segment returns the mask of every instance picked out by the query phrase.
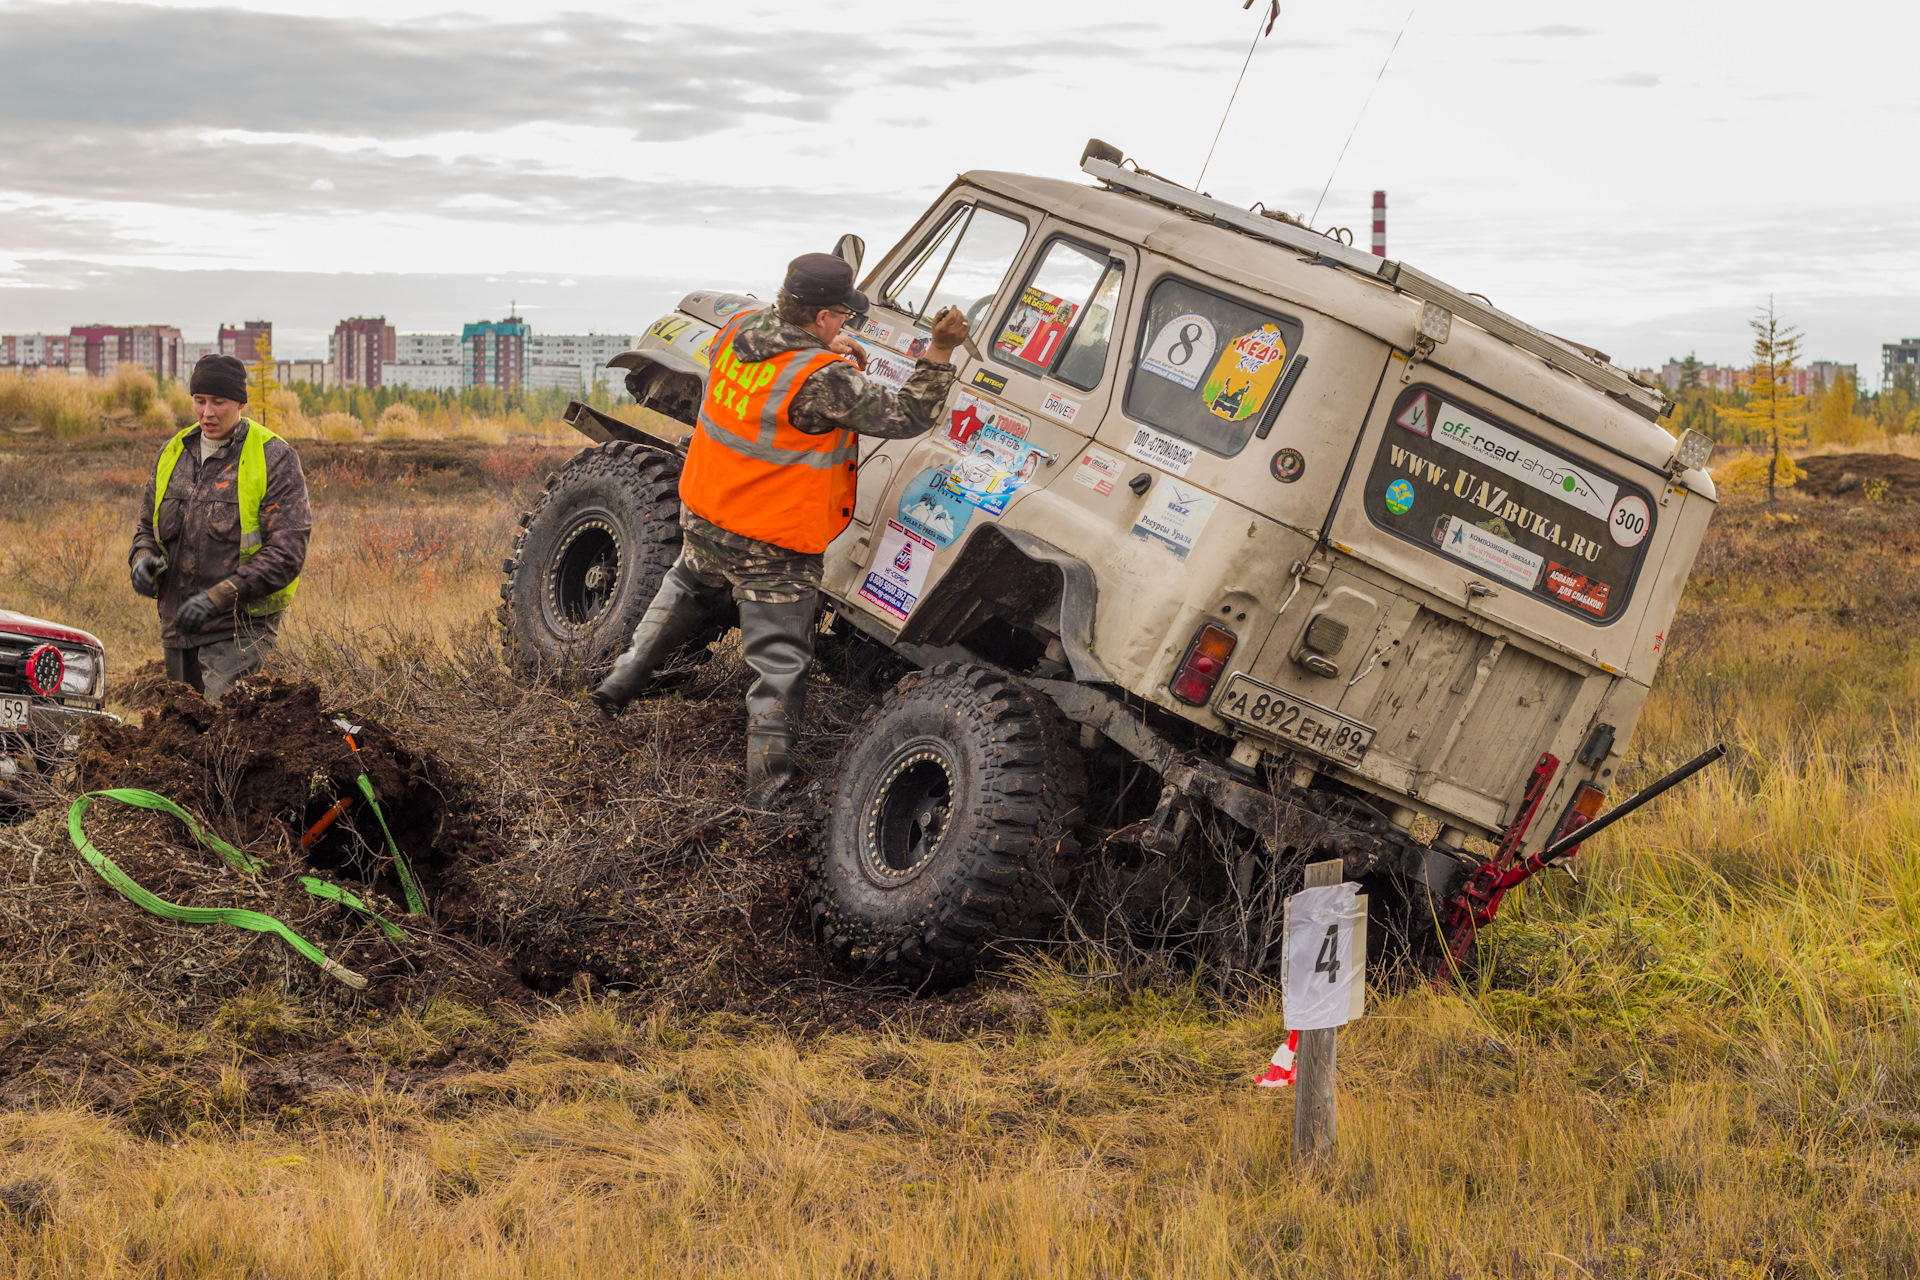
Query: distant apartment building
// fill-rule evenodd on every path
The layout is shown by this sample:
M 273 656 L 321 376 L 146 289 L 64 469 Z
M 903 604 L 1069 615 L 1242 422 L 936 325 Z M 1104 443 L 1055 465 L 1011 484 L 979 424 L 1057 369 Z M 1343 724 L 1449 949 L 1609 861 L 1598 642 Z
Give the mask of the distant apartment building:
M 612 357 L 631 348 L 632 338 L 628 335 L 530 335 L 526 344 L 527 364 L 523 382 L 531 389 L 586 390 L 609 377 L 605 366 Z
M 1792 369 L 1785 380 L 1786 393 L 1795 396 L 1815 395 L 1833 386 L 1837 377 L 1844 373 L 1857 388 L 1857 365 L 1815 360 L 1803 368 Z M 1706 390 L 1729 393 L 1745 390 L 1751 379 L 1750 368 L 1697 364 L 1694 369 L 1695 384 Z M 1653 378 L 1672 393 L 1680 390 L 1687 372 L 1683 362 L 1671 359 Z
M 461 359 L 461 337 L 456 334 L 402 334 L 395 334 L 392 358 L 382 363 L 379 385 L 425 391 L 458 391 L 463 389 L 465 372 Z
M 66 345 L 66 363 L 70 369 L 78 367 L 95 376 L 108 376 L 119 364 L 134 364 L 160 377 L 177 378 L 191 370 L 182 366 L 183 342 L 179 329 L 168 326 L 118 326 L 98 324 L 75 326 L 70 329 Z
M 283 387 L 298 382 L 304 382 L 321 389 L 334 384 L 332 362 L 313 359 L 276 361 L 276 378 Z
M 480 387 L 504 391 L 518 389 L 522 385 L 526 362 L 526 344 L 531 332 L 529 324 L 511 313 L 506 320 L 473 322 L 464 325 L 461 337 L 461 362 L 466 372 L 465 385 L 470 388 Z
M 329 360 L 341 385 L 376 388 L 382 385 L 383 365 L 397 361 L 395 328 L 382 317 L 358 317 L 340 321 L 331 335 L 329 346 Z
M 394 334 L 391 359 L 382 362 L 378 385 L 432 391 L 460 391 L 475 388 L 584 391 L 607 378 L 606 363 L 615 355 L 630 348 L 633 339 L 626 335 L 540 335 L 515 315 L 504 321 L 482 321 L 465 325 L 459 334 Z
M 1883 344 L 1883 361 L 1882 388 L 1892 387 L 1898 375 L 1920 376 L 1920 338 L 1907 338 L 1895 343 Z
M 238 327 L 222 325 L 218 331 L 217 340 L 220 353 L 234 356 L 250 366 L 258 359 L 257 344 L 263 337 L 270 348 L 272 341 L 272 323 L 267 321 L 249 321 Z
M 0 367 L 16 369 L 67 368 L 69 334 L 28 333 L 0 335 Z

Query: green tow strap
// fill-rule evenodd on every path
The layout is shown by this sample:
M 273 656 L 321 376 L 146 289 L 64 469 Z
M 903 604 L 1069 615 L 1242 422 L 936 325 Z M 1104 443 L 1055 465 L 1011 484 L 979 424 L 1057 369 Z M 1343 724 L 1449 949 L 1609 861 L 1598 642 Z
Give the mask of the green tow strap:
M 140 886 L 95 847 L 85 832 L 81 820 L 95 797 L 111 799 L 131 806 L 166 813 L 182 821 L 200 844 L 218 851 L 228 864 L 243 873 L 256 874 L 262 865 L 204 828 L 185 810 L 164 797 L 145 790 L 122 788 L 87 793 L 75 800 L 69 811 L 68 828 L 73 845 L 104 880 L 137 906 L 164 918 L 192 924 L 220 923 L 247 930 L 276 935 L 333 978 L 356 990 L 366 989 L 367 980 L 334 961 L 274 917 L 247 909 L 190 907 L 167 902 Z M 308 877 L 301 877 L 302 887 L 316 896 L 335 901 L 374 919 L 390 936 L 401 937 L 405 934 L 345 889 Z
M 361 772 L 358 781 L 360 788 L 372 808 L 384 835 L 397 872 L 402 884 L 410 915 L 422 915 L 425 910 L 424 903 L 409 868 L 384 820 L 384 815 L 371 781 L 366 772 Z

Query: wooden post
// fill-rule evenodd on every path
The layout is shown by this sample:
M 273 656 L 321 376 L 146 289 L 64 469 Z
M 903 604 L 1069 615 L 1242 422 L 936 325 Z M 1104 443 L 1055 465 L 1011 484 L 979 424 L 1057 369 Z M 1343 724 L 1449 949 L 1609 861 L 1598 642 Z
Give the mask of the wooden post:
M 1296 1102 L 1293 1149 L 1297 1160 L 1332 1152 L 1336 1144 L 1337 1128 L 1335 1092 L 1337 1028 L 1300 1031 L 1296 1062 Z M 1336 886 L 1344 881 L 1344 863 L 1337 859 L 1311 864 L 1305 868 L 1305 888 Z

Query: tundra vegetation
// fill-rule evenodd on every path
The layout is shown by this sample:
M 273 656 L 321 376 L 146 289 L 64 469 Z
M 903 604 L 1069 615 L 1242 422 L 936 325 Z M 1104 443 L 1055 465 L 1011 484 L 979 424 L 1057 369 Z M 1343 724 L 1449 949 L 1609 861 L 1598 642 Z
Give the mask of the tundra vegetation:
M 1 831 L 0 1017 L 0 1262 L 13 1276 L 862 1276 L 1882 1276 L 1920 1273 L 1920 849 L 1920 510 L 1869 466 L 1905 462 L 1899 437 L 1844 481 L 1727 500 L 1695 570 L 1621 792 L 1724 739 L 1730 760 L 1587 846 L 1568 878 L 1536 878 L 1484 935 L 1464 989 L 1384 982 L 1339 1043 L 1340 1148 L 1320 1165 L 1291 1162 L 1291 1093 L 1249 1087 L 1284 1031 L 1271 991 L 1221 988 L 1165 955 L 1038 946 L 959 993 L 878 1005 L 856 977 L 828 974 L 810 1014 L 777 1015 L 746 971 L 736 1001 L 565 984 L 533 1001 L 478 1003 L 450 994 L 347 1004 L 302 976 L 215 995 L 171 989 L 128 967 L 42 950 L 49 886 L 91 877 L 46 816 Z M 295 393 L 318 441 L 304 447 L 319 525 L 302 595 L 271 673 L 306 680 L 401 733 L 439 733 L 487 802 L 563 831 L 544 760 L 559 755 L 680 795 L 716 789 L 695 759 L 662 768 L 678 735 L 737 714 L 741 668 L 724 660 L 609 736 L 579 704 L 536 691 L 495 707 L 490 614 L 513 515 L 571 447 L 506 424 L 525 409 L 402 401 L 349 404 Z M 105 639 L 116 688 L 153 654 L 152 620 L 126 587 L 123 558 L 134 507 L 176 397 L 119 375 L 107 386 L 0 381 L 0 416 L 40 426 L 0 440 L 0 603 L 89 628 Z M 724 835 L 673 872 L 689 880 L 750 871 L 759 854 Z M 509 734 L 544 748 L 486 760 L 451 739 Z M 817 775 L 846 723 L 827 715 L 808 749 Z M 327 414 L 354 417 L 353 442 L 328 443 Z

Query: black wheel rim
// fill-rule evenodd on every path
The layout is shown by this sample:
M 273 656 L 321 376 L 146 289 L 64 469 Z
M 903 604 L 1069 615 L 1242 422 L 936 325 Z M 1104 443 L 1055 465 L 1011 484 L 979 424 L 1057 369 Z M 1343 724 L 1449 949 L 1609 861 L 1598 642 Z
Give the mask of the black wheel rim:
M 939 852 L 949 831 L 956 770 L 943 743 L 924 741 L 903 746 L 882 772 L 880 782 L 869 795 L 862 821 L 862 841 L 867 869 L 881 884 L 899 883 L 917 876 Z
M 560 536 L 547 571 L 547 607 L 555 626 L 563 631 L 578 633 L 590 629 L 606 610 L 618 589 L 620 566 L 620 542 L 614 526 L 602 513 L 581 513 Z

